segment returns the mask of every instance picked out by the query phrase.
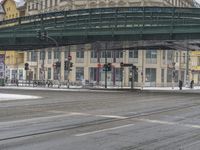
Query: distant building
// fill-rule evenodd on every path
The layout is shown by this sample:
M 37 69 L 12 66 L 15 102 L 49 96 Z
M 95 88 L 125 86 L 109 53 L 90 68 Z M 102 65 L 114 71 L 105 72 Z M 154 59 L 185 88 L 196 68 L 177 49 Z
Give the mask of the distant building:
M 5 12 L 1 4 L 0 5 L 0 21 L 4 20 Z
M 1 51 L 0 53 L 6 54 L 5 55 L 6 72 L 6 76 L 8 80 L 12 80 L 13 82 L 17 79 L 25 79 L 24 64 L 24 52 L 19 52 L 10 50 L 8 51 Z M 3 0 L 1 3 L 1 5 L 0 9 L 1 11 L 1 6 L 4 12 L 4 20 L 16 18 L 25 15 L 25 7 L 26 9 L 25 1 L 21 0 L 20 1 L 10 0 Z
M 185 51 L 161 50 L 124 50 L 118 51 L 110 51 L 106 53 L 107 59 L 109 63 L 112 63 L 112 70 L 108 72 L 107 78 L 108 80 L 108 85 L 121 86 L 130 86 L 130 82 L 129 80 L 131 72 L 130 68 L 124 68 L 123 73 L 120 68 L 120 62 L 127 63 L 136 65 L 138 69 L 134 76 L 136 86 L 172 86 L 173 82 L 177 83 L 180 79 L 184 81 L 186 80 L 186 68 L 187 54 Z M 48 80 L 59 80 L 66 82 L 69 72 L 64 70 L 64 62 L 68 59 L 68 55 L 72 56 L 73 68 L 69 75 L 71 82 L 80 82 L 87 79 L 90 82 L 94 82 L 103 86 L 105 79 L 105 71 L 103 71 L 103 65 L 105 62 L 105 51 L 99 52 L 95 50 L 94 45 L 88 44 L 85 45 L 79 45 L 60 47 L 58 52 L 53 48 L 48 48 L 26 52 L 25 58 L 25 62 L 29 63 L 30 67 L 29 72 L 31 79 Z M 26 15 L 36 14 L 44 12 L 63 10 L 94 8 L 132 6 L 157 6 L 194 7 L 194 3 L 193 0 L 67 0 L 69 1 L 61 0 L 35 0 L 34 2 L 31 0 L 26 0 L 27 4 Z M 60 71 L 56 70 L 55 65 L 57 61 L 61 61 L 61 67 Z M 126 47 L 128 43 L 121 43 Z
M 167 6 L 186 7 L 194 7 L 196 3 L 195 2 L 194 0 L 26 0 L 27 5 L 26 14 L 28 15 L 40 13 L 44 12 L 48 12 L 62 10 L 84 9 L 89 8 L 94 8 L 113 7 L 117 7 L 140 6 Z
M 190 54 L 189 59 L 190 57 L 190 67 L 191 65 L 190 72 L 190 81 L 193 80 L 194 80 L 194 83 L 200 85 L 200 51 L 191 51 Z

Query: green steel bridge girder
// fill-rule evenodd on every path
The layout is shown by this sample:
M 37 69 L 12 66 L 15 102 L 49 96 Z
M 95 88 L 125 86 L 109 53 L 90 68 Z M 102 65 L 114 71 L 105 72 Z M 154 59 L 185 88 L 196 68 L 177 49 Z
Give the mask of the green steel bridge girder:
M 54 12 L 23 17 L 0 22 L 0 49 L 24 50 L 56 46 L 53 41 L 44 41 L 37 39 L 37 32 L 35 31 L 42 30 L 40 31 L 46 30 L 49 36 L 57 41 L 59 46 L 62 46 L 72 44 L 89 43 L 97 41 L 117 41 L 126 40 L 130 41 L 151 40 L 187 40 L 200 39 L 200 8 L 181 8 L 147 7 L 125 7 L 123 8 L 105 8 L 89 9 L 69 11 Z

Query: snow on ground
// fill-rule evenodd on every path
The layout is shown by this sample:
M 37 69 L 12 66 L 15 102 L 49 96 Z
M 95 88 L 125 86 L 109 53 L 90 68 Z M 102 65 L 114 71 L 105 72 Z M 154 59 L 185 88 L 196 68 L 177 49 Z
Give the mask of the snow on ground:
M 36 99 L 40 98 L 40 97 L 28 95 L 23 95 L 9 94 L 4 94 L 0 93 L 0 101 L 16 100 L 25 99 L 25 100 L 30 99 Z
M 70 88 L 62 87 L 61 88 L 55 87 L 51 88 L 45 87 L 28 87 L 18 86 L 20 87 L 14 86 L 6 86 L 4 87 L 0 87 L 0 89 L 13 89 L 30 90 L 40 90 L 57 91 L 89 91 L 91 90 L 87 88 L 83 88 L 82 86 L 70 86 Z M 179 90 L 179 87 L 173 87 L 175 88 L 169 87 L 142 87 L 144 88 L 139 87 L 135 87 L 135 89 L 150 90 Z M 182 90 L 199 90 L 200 92 L 200 86 L 196 86 L 192 89 L 191 89 L 187 87 L 183 87 Z M 111 89 L 130 89 L 130 87 L 122 87 L 124 88 L 118 87 L 109 86 L 106 88 Z M 104 89 L 106 87 L 102 86 L 95 86 L 97 87 L 93 87 L 93 92 L 96 88 L 96 90 L 100 89 Z M 92 90 L 92 87 L 91 88 Z

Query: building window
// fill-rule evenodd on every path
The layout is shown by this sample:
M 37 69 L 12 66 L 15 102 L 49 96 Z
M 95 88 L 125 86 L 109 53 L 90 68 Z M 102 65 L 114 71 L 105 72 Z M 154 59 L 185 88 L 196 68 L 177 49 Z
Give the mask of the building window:
M 49 7 L 48 6 L 48 0 L 45 0 L 45 8 Z
M 138 82 L 138 72 L 136 71 L 134 71 L 134 75 L 133 79 L 134 77 L 134 82 Z M 129 68 L 129 81 L 131 81 L 132 77 L 132 68 Z
M 31 51 L 31 61 L 37 61 L 37 52 L 35 51 Z
M 50 51 L 48 51 L 48 59 L 52 59 L 52 52 Z
M 51 78 L 51 68 L 48 68 L 48 80 L 52 79 Z
M 167 53 L 167 58 L 168 62 L 170 62 L 174 61 L 174 51 L 170 50 L 168 50 Z
M 167 69 L 167 82 L 172 82 L 172 69 Z
M 40 6 L 42 10 L 43 8 L 43 1 L 41 1 L 41 6 Z
M 97 79 L 100 79 L 100 72 L 98 75 L 98 68 L 90 67 L 92 68 L 89 68 L 90 77 L 90 81 L 97 81 Z
M 148 82 L 156 82 L 156 69 L 154 68 L 146 68 L 146 77 L 145 81 Z
M 129 50 L 129 58 L 138 58 L 138 50 Z
M 57 6 L 58 2 L 59 1 L 55 0 L 55 6 Z
M 107 57 L 108 58 L 112 58 L 112 52 L 110 51 L 106 51 L 108 52 L 103 51 L 102 53 L 101 51 L 101 58 L 103 58 Z M 106 57 L 105 55 L 106 53 Z
M 76 81 L 82 81 L 84 78 L 84 68 L 82 67 L 76 67 Z
M 115 68 L 115 81 L 121 81 L 122 73 L 122 72 L 121 68 Z
M 165 60 L 166 56 L 166 51 L 164 49 L 162 52 L 162 59 Z
M 58 69 L 57 70 L 54 66 L 53 75 L 54 75 L 53 78 L 54 80 L 58 80 L 58 78 L 59 74 Z
M 52 0 L 50 0 L 50 7 L 54 6 L 53 5 Z
M 91 51 L 91 58 L 97 58 L 97 51 Z
M 157 50 L 147 50 L 146 53 L 146 59 L 147 57 L 146 62 L 148 64 L 156 64 L 157 62 Z
M 161 82 L 164 83 L 165 76 L 164 71 L 166 70 L 162 69 L 161 70 Z
M 45 60 L 45 51 L 41 50 L 43 51 L 40 51 L 40 60 Z
M 34 3 L 32 3 L 32 8 L 30 9 L 34 10 Z
M 115 58 L 123 58 L 123 51 L 115 51 Z
M 27 55 L 27 61 L 30 61 L 30 52 L 28 50 Z
M 183 53 L 183 61 L 181 62 L 185 63 L 186 61 L 186 55 L 187 54 Z
M 176 52 L 176 62 L 178 62 L 178 52 Z
M 76 53 L 76 57 L 79 58 L 84 58 L 84 51 L 77 51 Z
M 54 59 L 60 59 L 60 55 L 61 55 L 60 51 L 54 51 Z
M 152 59 L 152 58 L 156 59 L 157 57 L 157 50 L 147 50 L 146 53 L 146 58 L 148 58 Z
M 112 51 L 107 51 L 106 54 L 107 54 L 107 58 L 112 58 Z
M 23 80 L 23 69 L 19 69 L 19 80 Z
M 68 59 L 69 52 L 69 48 L 65 47 L 64 56 L 65 59 Z
M 31 6 L 29 4 L 28 6 L 28 11 L 32 10 L 31 9 Z

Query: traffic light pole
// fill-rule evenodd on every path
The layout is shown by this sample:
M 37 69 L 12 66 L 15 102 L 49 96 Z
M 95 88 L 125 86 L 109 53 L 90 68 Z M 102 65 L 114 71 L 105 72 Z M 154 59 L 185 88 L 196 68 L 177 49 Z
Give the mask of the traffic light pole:
M 107 41 L 105 44 L 105 63 L 107 67 Z M 107 68 L 106 66 L 105 73 L 105 90 L 107 87 Z
M 51 37 L 46 34 L 45 37 L 45 38 L 49 39 L 55 43 L 56 47 L 56 51 L 58 52 L 59 51 L 59 47 L 58 43 L 55 39 Z M 59 75 L 58 78 L 59 82 L 58 89 L 60 87 L 61 73 L 61 65 L 59 69 L 57 69 L 57 74 Z M 58 61 L 61 62 L 60 59 L 61 56 L 59 56 Z M 58 53 L 57 52 L 57 54 L 58 54 Z
M 132 75 L 131 79 L 132 77 L 131 82 L 131 89 L 135 88 L 134 87 L 134 72 L 135 74 L 134 69 L 132 66 Z
M 71 57 L 69 56 L 71 56 L 70 52 L 71 54 L 70 47 L 69 45 L 68 56 L 68 66 L 67 79 L 67 88 L 70 88 L 70 83 L 69 76 L 71 67 L 70 66 Z

